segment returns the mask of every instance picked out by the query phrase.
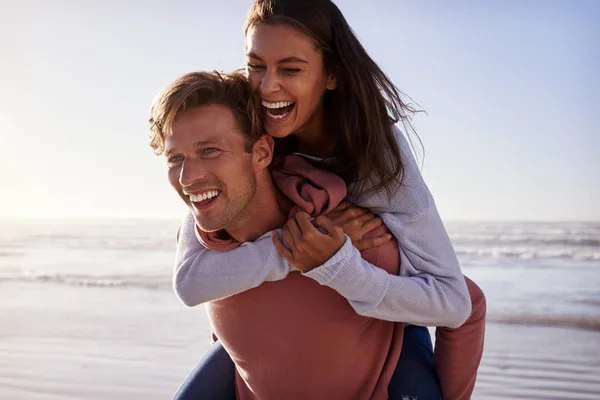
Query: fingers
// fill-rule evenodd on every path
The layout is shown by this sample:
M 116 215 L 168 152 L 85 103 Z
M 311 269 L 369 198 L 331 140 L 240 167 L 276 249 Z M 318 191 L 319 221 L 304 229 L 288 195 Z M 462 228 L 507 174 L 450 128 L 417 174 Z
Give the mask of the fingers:
M 335 223 L 340 226 L 343 226 L 352 223 L 357 224 L 356 218 L 360 218 L 363 222 L 375 216 L 366 209 L 359 207 L 357 207 L 346 201 L 344 201 L 336 207 L 326 215 L 329 218 Z M 368 214 L 371 217 L 367 217 Z
M 289 248 L 286 248 L 284 243 L 279 235 L 275 234 L 272 235 L 274 245 L 280 255 L 286 259 L 295 268 L 305 272 L 309 271 L 322 265 L 336 253 L 343 246 L 345 239 L 344 233 L 341 228 L 335 225 L 332 221 L 325 217 L 320 217 L 316 220 L 317 226 L 313 225 L 309 215 L 306 213 L 298 213 L 295 218 L 288 221 L 282 231 L 282 236 Z M 329 234 L 323 234 L 318 230 L 323 227 Z
M 341 227 L 332 222 L 331 220 L 324 216 L 321 216 L 316 219 L 318 226 L 322 228 L 329 233 L 329 235 L 338 240 L 344 236 L 344 233 Z
M 292 263 L 294 259 L 293 254 L 288 248 L 286 248 L 281 239 L 277 231 L 272 231 L 271 236 L 272 234 L 272 239 L 274 246 L 280 255 L 285 258 L 288 262 Z
M 371 220 L 377 218 L 375 215 L 369 212 L 363 214 L 354 220 L 361 225 L 361 227 L 366 223 Z
M 373 215 L 368 210 L 356 207 L 353 207 L 346 210 L 341 216 L 337 218 L 335 222 L 339 225 L 345 225 L 351 223 L 357 223 L 357 220 L 362 219 L 360 218 L 366 219 Z
M 339 211 L 335 209 L 331 211 L 324 215 L 326 216 L 334 222 L 339 219 L 343 216 L 343 211 Z
M 362 235 L 364 235 L 378 228 L 383 225 L 383 221 L 378 217 L 374 217 L 364 222 L 361 229 L 362 233 Z
M 291 232 L 288 225 L 286 224 L 282 230 L 282 235 L 283 239 L 287 245 L 287 246 L 292 252 L 293 254 L 296 249 L 296 241 L 293 234 Z
M 392 239 L 392 234 L 385 234 L 380 236 L 366 239 L 362 239 L 355 244 L 355 247 L 360 251 L 384 245 Z
M 291 219 L 285 224 L 285 228 L 284 231 L 289 231 L 289 233 L 292 237 L 295 245 L 298 242 L 302 235 L 302 231 L 297 222 L 295 219 Z
M 337 205 L 332 211 L 336 211 L 339 212 L 347 210 L 348 208 L 352 207 L 352 204 L 346 201 L 343 201 Z
M 315 234 L 320 233 L 314 226 L 308 213 L 302 212 L 297 212 L 294 223 L 296 223 L 299 230 L 299 235 L 311 235 Z M 291 219 L 288 223 L 292 221 Z
M 344 217 L 348 219 L 349 220 L 355 219 L 365 214 L 370 214 L 370 213 L 367 209 L 359 208 L 361 207 L 356 207 L 352 207 L 347 209 L 344 213 Z

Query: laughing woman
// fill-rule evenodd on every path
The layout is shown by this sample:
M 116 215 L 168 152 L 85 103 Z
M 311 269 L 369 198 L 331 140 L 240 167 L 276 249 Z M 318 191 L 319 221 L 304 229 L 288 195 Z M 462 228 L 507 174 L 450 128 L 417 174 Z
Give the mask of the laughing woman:
M 277 140 L 277 148 L 284 153 L 303 153 L 318 165 L 339 175 L 348 185 L 348 201 L 329 216 L 334 222 L 343 228 L 348 238 L 341 248 L 317 253 L 322 233 L 316 230 L 307 236 L 297 229 L 296 221 L 291 219 L 283 230 L 283 237 L 304 245 L 284 247 L 279 235 L 267 235 L 229 252 L 217 252 L 203 247 L 195 237 L 195 224 L 192 216 L 188 217 L 181 228 L 174 279 L 175 292 L 186 305 L 192 306 L 230 296 L 258 286 L 264 282 L 284 279 L 291 270 L 300 270 L 305 276 L 333 289 L 346 298 L 357 314 L 368 317 L 408 324 L 401 356 L 388 387 L 390 399 L 408 393 L 421 399 L 440 398 L 435 369 L 443 399 L 468 399 L 471 395 L 483 349 L 485 317 L 485 298 L 478 286 L 462 275 L 454 250 L 438 213 L 432 196 L 423 180 L 407 140 L 395 124 L 400 121 L 410 131 L 409 117 L 413 110 L 402 102 L 398 90 L 367 53 L 334 3 L 328 0 L 257 0 L 250 9 L 245 28 L 247 77 L 262 102 L 265 131 Z M 234 368 L 228 354 L 216 343 L 174 397 L 180 399 L 205 398 L 225 398 L 234 395 Z M 378 218 L 389 228 L 400 248 L 400 274 L 393 275 L 362 260 L 360 251 L 380 244 L 389 238 L 362 239 L 372 229 Z M 428 332 L 423 326 L 436 326 L 436 348 L 433 357 Z M 245 267 L 230 270 L 243 259 Z

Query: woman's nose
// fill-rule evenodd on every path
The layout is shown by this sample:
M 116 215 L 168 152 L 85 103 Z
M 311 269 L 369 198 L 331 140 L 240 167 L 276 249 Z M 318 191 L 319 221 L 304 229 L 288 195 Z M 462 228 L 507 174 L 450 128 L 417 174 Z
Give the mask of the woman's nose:
M 267 94 L 275 92 L 279 89 L 280 85 L 279 78 L 276 71 L 270 70 L 266 70 L 261 79 L 260 88 L 261 94 Z

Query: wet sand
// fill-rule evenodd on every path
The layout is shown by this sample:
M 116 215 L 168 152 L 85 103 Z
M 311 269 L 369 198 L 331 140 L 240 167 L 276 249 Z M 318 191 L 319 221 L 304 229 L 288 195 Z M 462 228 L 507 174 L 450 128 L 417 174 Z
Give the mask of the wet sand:
M 101 288 L 55 284 L 4 281 L 0 283 L 0 398 L 4 400 L 131 399 L 169 399 L 184 378 L 209 345 L 209 329 L 203 306 L 192 309 L 182 307 L 171 291 L 136 288 Z M 485 352 L 473 399 L 600 399 L 600 330 L 489 322 L 487 329 Z

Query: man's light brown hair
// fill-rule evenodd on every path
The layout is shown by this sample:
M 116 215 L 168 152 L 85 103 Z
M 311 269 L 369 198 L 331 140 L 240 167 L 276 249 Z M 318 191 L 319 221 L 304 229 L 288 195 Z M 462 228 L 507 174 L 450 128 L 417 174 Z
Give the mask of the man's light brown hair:
M 247 139 L 246 151 L 251 152 L 253 144 L 264 132 L 260 115 L 260 105 L 246 77 L 240 71 L 229 74 L 213 72 L 194 72 L 183 75 L 167 86 L 156 96 L 150 110 L 150 145 L 158 156 L 165 151 L 165 136 L 172 133 L 177 116 L 193 108 L 205 105 L 223 105 L 231 110 L 241 132 Z

